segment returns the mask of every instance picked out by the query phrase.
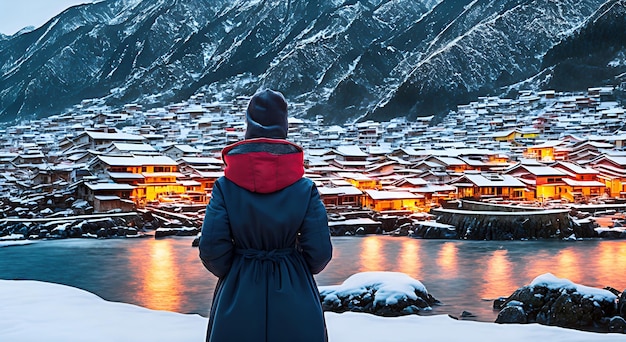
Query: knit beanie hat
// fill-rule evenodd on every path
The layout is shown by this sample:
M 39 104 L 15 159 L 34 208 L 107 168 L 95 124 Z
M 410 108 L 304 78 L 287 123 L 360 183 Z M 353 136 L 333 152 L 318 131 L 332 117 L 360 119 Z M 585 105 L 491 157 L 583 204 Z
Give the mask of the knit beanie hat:
M 245 139 L 263 138 L 286 139 L 288 131 L 287 108 L 287 103 L 283 95 L 279 92 L 267 89 L 255 94 L 250 100 L 246 113 L 247 129 L 246 127 Z

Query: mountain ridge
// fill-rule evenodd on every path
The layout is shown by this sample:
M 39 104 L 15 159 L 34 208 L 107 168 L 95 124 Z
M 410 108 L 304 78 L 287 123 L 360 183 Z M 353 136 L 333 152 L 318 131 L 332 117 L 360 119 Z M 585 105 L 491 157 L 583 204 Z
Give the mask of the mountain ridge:
M 491 0 L 425 1 L 337 0 L 321 3 L 310 1 L 260 1 L 217 0 L 212 2 L 181 0 L 163 1 L 110 0 L 71 7 L 35 30 L 0 39 L 0 121 L 6 121 L 33 116 L 46 116 L 65 110 L 84 99 L 97 98 L 114 107 L 129 103 L 140 103 L 147 107 L 182 101 L 200 91 L 214 101 L 230 101 L 241 95 L 250 95 L 260 88 L 269 87 L 282 91 L 290 101 L 301 104 L 292 114 L 311 117 L 321 114 L 329 123 L 371 119 L 383 120 L 395 117 L 443 116 L 457 105 L 478 96 L 505 93 L 525 88 L 542 88 L 568 83 L 572 89 L 583 86 L 567 78 L 568 70 L 576 67 L 575 51 L 566 46 L 593 39 L 592 30 L 621 28 L 618 14 L 626 7 L 623 0 L 553 1 Z M 623 84 L 624 44 L 612 43 L 605 46 L 603 63 L 587 69 L 595 75 L 594 82 Z M 612 21 L 602 19 L 602 13 L 615 13 Z

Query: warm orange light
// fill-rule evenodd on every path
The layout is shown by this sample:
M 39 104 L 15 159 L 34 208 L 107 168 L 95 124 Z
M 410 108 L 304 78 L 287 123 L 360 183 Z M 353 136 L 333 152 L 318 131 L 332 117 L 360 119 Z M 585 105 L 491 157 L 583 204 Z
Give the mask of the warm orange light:
M 382 245 L 381 239 L 375 236 L 365 237 L 363 243 L 363 247 L 361 250 L 360 258 L 361 264 L 361 270 L 359 270 L 363 272 L 370 271 L 384 271 L 381 260 L 381 249 Z
M 622 241 L 605 241 L 596 248 L 590 257 L 586 259 L 585 263 L 591 263 L 597 271 L 596 273 L 598 278 L 591 280 L 590 284 L 601 287 L 610 286 L 612 287 L 619 286 L 616 282 L 618 280 L 614 277 L 616 270 L 623 270 L 626 266 L 626 244 Z M 623 290 L 623 286 L 618 289 Z
M 181 295 L 178 285 L 179 279 L 172 244 L 154 242 L 150 245 L 149 254 L 144 256 L 140 261 L 140 266 L 136 269 L 143 274 L 138 277 L 141 282 L 139 292 L 137 295 L 141 300 L 143 306 L 156 310 L 163 310 L 180 312 L 181 308 Z
M 545 273 L 551 273 L 558 276 L 555 271 L 555 262 L 554 257 L 546 252 L 536 254 L 533 258 L 529 258 L 527 261 L 528 265 L 525 270 L 527 270 L 526 275 L 529 282 L 538 276 Z
M 490 280 L 484 283 L 480 290 L 480 296 L 483 298 L 495 298 L 507 295 L 516 290 L 519 286 L 512 278 L 512 267 L 507 255 L 508 251 L 506 250 L 497 250 L 487 259 L 484 271 L 485 276 L 482 278 Z
M 446 242 L 442 247 L 439 253 L 438 264 L 442 269 L 442 272 L 446 272 L 448 274 L 456 274 L 458 271 L 458 264 L 457 260 L 458 254 L 458 249 L 454 243 L 450 242 Z
M 584 283 L 586 279 L 580 279 L 580 273 L 579 260 L 584 260 L 584 255 L 576 255 L 572 250 L 568 249 L 563 249 L 557 254 L 555 262 L 556 262 L 556 268 L 554 274 L 561 278 L 568 279 L 576 283 Z
M 420 247 L 417 242 L 413 239 L 406 239 L 402 242 L 401 247 L 400 254 L 398 258 L 398 271 L 412 276 L 417 279 L 421 279 L 421 263 L 417 261 L 419 260 L 419 255 Z

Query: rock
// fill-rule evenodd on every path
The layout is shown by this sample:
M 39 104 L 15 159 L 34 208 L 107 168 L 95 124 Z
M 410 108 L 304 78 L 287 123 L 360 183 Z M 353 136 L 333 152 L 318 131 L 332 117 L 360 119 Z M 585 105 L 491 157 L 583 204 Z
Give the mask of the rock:
M 367 234 L 365 228 L 363 227 L 358 227 L 355 231 L 354 235 L 357 235 L 362 236 Z
M 82 237 L 83 233 L 83 232 L 80 226 L 73 226 L 71 227 L 70 227 L 68 235 L 71 238 L 78 238 Z
M 461 317 L 465 318 L 472 317 L 476 317 L 475 315 L 470 312 L 466 311 L 464 311 L 461 313 Z
M 614 333 L 626 333 L 626 321 L 623 317 L 617 316 L 615 316 L 610 319 L 608 327 L 609 332 Z
M 101 228 L 97 231 L 96 236 L 97 234 L 97 238 L 106 238 L 108 237 L 108 233 L 106 228 Z
M 493 309 L 497 310 L 501 310 L 504 306 L 505 302 L 506 304 L 507 298 L 505 297 L 500 297 L 496 299 L 495 299 L 493 303 Z
M 626 318 L 626 290 L 624 290 L 619 297 L 618 306 L 618 313 L 621 317 Z
M 196 236 L 192 242 L 192 247 L 198 247 L 199 245 L 201 233 L 197 233 L 199 234 Z
M 427 292 L 421 283 L 401 273 L 391 272 L 364 272 L 352 276 L 345 281 L 346 288 L 342 288 L 343 285 L 331 286 L 326 289 L 320 287 L 320 294 L 323 310 L 341 313 L 347 311 L 369 313 L 380 316 L 389 317 L 416 314 L 424 310 L 430 310 L 432 305 L 441 303 Z M 413 290 L 404 289 L 400 290 L 392 285 L 396 283 L 395 279 L 400 279 L 400 282 L 409 280 Z M 381 273 L 371 277 L 362 277 L 367 273 Z M 364 281 L 357 286 L 353 285 L 361 281 Z M 393 300 L 380 299 L 382 298 L 393 298 Z
M 494 323 L 516 323 L 523 324 L 528 323 L 527 317 L 523 307 L 517 306 L 507 306 L 500 311 Z
M 537 284 L 520 288 L 505 300 L 505 306 L 498 316 L 497 323 L 512 323 L 522 319 L 517 315 L 524 313 L 526 322 L 586 330 L 596 330 L 602 327 L 607 327 L 606 318 L 613 317 L 617 312 L 616 297 L 611 291 L 599 289 L 592 292 L 578 290 L 585 287 L 579 287 L 565 279 L 559 279 L 551 275 L 545 276 L 536 278 Z M 520 312 L 515 312 L 511 307 L 522 308 Z M 502 305 L 500 299 L 497 305 Z

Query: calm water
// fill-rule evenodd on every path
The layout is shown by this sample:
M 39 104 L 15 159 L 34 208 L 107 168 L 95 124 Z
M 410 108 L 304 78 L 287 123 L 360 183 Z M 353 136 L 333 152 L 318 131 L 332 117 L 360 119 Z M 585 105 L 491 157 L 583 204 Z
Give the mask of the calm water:
M 315 278 L 320 286 L 339 284 L 353 273 L 379 270 L 403 272 L 421 281 L 433 296 L 443 302 L 442 306 L 434 307 L 432 313 L 459 315 L 464 310 L 473 313 L 478 321 L 494 321 L 497 315 L 492 309 L 492 300 L 500 296 L 508 296 L 516 289 L 531 282 L 536 276 L 549 272 L 587 286 L 598 287 L 612 286 L 621 291 L 626 289 L 626 278 L 622 274 L 626 266 L 626 241 L 468 241 L 422 240 L 403 237 L 370 236 L 366 237 L 333 237 L 334 256 L 327 268 Z M 49 241 L 42 241 L 29 245 L 0 248 L 0 279 L 31 279 L 71 285 L 95 293 L 107 300 L 131 303 L 150 308 L 207 315 L 216 279 L 203 268 L 198 258 L 198 249 L 190 246 L 193 238 L 90 240 L 84 239 Z

